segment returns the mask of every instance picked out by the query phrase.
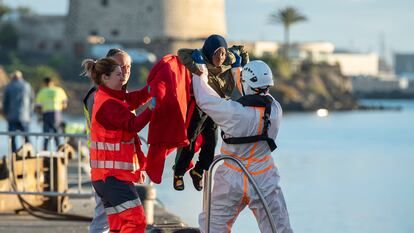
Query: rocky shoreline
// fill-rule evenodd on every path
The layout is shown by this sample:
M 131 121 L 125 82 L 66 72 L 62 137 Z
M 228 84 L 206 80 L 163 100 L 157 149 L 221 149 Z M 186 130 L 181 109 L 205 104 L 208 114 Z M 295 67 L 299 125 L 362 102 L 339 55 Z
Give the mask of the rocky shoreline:
M 322 108 L 331 111 L 369 110 L 400 110 L 401 108 L 382 106 L 368 106 L 358 104 L 358 99 L 352 93 L 352 88 L 351 79 L 341 74 L 339 66 L 334 66 L 323 64 L 302 63 L 298 68 L 296 72 L 286 77 L 280 75 L 279 67 L 275 66 L 271 66 L 275 77 L 275 86 L 271 89 L 271 93 L 280 103 L 285 112 L 302 112 L 315 111 Z M 84 95 L 90 87 L 89 82 L 69 81 L 63 81 L 61 84 L 66 91 L 69 97 L 68 109 L 64 112 L 71 115 L 79 115 L 83 114 L 82 99 Z M 3 77 L 0 84 L 4 86 L 7 80 Z

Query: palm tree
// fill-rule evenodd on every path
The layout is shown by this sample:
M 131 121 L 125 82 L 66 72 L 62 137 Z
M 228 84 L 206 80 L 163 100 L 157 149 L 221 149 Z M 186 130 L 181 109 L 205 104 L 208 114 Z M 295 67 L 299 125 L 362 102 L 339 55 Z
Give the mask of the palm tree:
M 307 18 L 299 12 L 296 8 L 288 6 L 288 7 L 281 9 L 280 9 L 276 12 L 272 13 L 269 18 L 271 23 L 283 24 L 284 28 L 284 47 L 283 54 L 284 52 L 284 57 L 288 59 L 289 51 L 289 32 L 290 26 L 296 23 L 307 20 Z

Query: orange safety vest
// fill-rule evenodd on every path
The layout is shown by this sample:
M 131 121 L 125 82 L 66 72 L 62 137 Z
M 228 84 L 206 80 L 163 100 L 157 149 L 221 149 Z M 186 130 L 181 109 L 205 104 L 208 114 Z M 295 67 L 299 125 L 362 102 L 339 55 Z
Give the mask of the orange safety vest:
M 136 147 L 135 142 L 136 132 L 129 132 L 121 129 L 115 130 L 109 130 L 103 127 L 96 119 L 96 114 L 104 102 L 108 100 L 114 100 L 127 108 L 128 108 L 128 104 L 111 96 L 103 91 L 98 90 L 95 96 L 91 122 L 91 137 L 90 154 L 91 176 L 92 181 L 103 180 L 109 176 L 113 176 L 120 180 L 137 182 L 139 178 L 139 173 L 135 173 L 139 168 L 137 153 L 136 148 L 140 154 L 141 153 L 140 146 Z

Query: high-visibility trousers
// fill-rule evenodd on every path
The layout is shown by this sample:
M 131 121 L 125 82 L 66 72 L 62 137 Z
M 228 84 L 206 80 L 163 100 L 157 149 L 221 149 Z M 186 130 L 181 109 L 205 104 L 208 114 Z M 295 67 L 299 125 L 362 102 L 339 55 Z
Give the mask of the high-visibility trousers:
M 103 180 L 93 181 L 92 184 L 95 190 L 102 200 L 108 219 L 110 230 L 110 232 L 131 233 L 144 233 L 146 228 L 146 220 L 144 210 L 136 190 L 132 182 L 119 180 L 111 176 Z

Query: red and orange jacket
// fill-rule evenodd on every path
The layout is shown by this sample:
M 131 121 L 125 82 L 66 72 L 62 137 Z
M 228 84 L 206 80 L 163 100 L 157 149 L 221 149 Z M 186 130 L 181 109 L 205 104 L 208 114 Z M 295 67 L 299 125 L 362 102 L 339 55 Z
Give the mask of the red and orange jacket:
M 91 175 L 92 181 L 103 180 L 109 176 L 113 176 L 121 180 L 136 182 L 141 178 L 141 171 L 145 166 L 146 159 L 140 147 L 141 143 L 137 135 L 137 133 L 149 122 L 152 112 L 148 109 L 138 116 L 136 116 L 131 111 L 146 103 L 150 98 L 146 87 L 139 91 L 128 93 L 124 90 L 119 91 L 110 89 L 100 85 L 96 93 L 93 108 L 91 122 Z

